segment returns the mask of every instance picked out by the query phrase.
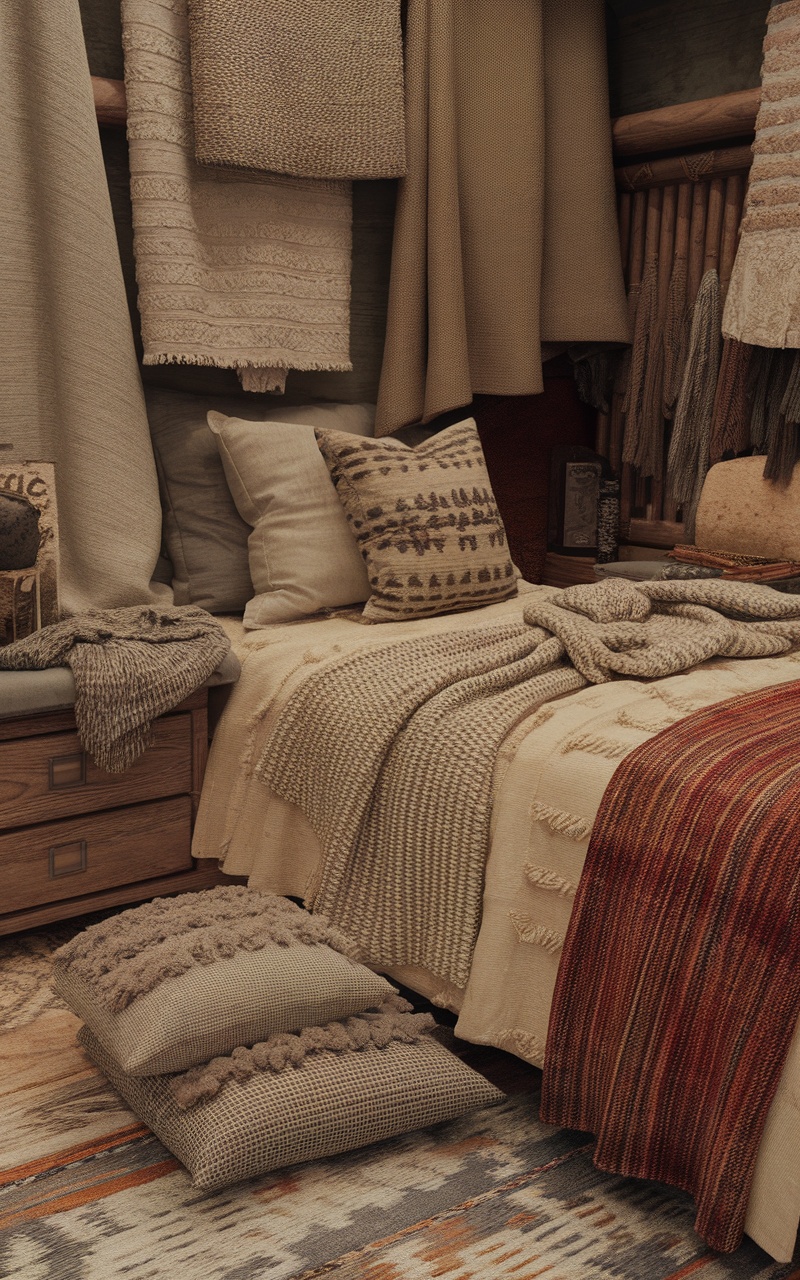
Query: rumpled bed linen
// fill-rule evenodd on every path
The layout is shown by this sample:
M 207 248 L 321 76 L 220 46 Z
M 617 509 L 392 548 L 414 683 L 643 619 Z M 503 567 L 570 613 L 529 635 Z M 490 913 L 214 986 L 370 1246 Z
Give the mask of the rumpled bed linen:
M 491 839 L 481 923 L 466 991 L 461 992 L 417 966 L 393 966 L 392 976 L 460 1014 L 458 1033 L 468 1039 L 506 1049 L 541 1065 L 559 954 L 597 807 L 617 763 L 635 746 L 691 711 L 727 697 L 798 678 L 798 659 L 789 657 L 709 661 L 686 673 L 649 681 L 617 680 L 559 698 L 513 729 L 501 747 L 494 770 Z M 244 669 L 214 738 L 195 837 L 195 855 L 221 857 L 229 874 L 249 875 L 251 885 L 301 897 L 318 867 L 319 844 L 300 810 L 273 795 L 255 775 L 255 766 L 281 710 L 308 672 L 334 657 L 388 640 L 455 629 L 466 631 L 521 616 L 525 596 L 471 613 L 368 629 L 343 616 L 242 634 L 238 623 L 227 623 Z M 790 1259 L 800 1214 L 800 1038 L 796 1034 L 762 1140 L 745 1230 L 777 1259 Z M 523 588 L 524 593 L 552 595 L 551 588 Z

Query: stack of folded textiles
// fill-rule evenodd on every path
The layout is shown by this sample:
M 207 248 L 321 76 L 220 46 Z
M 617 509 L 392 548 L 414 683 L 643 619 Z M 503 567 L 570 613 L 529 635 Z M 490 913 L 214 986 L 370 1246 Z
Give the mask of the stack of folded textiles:
M 773 560 L 765 557 L 713 550 L 705 550 L 693 545 L 683 545 L 679 544 L 668 555 L 676 561 L 719 570 L 722 577 L 731 580 L 770 583 L 777 580 L 800 577 L 800 562 L 787 560 Z
M 341 1153 L 502 1100 L 503 1094 L 427 1034 L 434 1019 L 414 1012 L 387 981 L 356 961 L 354 945 L 333 927 L 285 899 L 239 886 L 224 886 L 204 892 L 157 900 L 92 925 L 60 949 L 54 957 L 54 989 L 84 1022 L 78 1040 L 135 1113 L 186 1167 L 195 1186 L 211 1190 L 291 1164 Z

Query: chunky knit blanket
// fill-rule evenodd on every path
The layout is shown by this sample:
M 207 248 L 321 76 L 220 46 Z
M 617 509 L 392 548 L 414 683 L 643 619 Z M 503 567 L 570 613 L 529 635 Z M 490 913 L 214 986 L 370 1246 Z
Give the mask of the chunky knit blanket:
M 133 762 L 151 742 L 151 721 L 181 702 L 215 670 L 231 646 L 225 630 L 206 611 L 192 606 L 163 608 L 137 606 L 77 615 L 43 629 L 0 649 L 0 669 L 37 669 L 65 665 L 71 669 L 76 685 L 75 718 L 81 742 L 99 766 L 111 772 L 121 772 Z
M 369 962 L 390 966 L 421 965 L 446 982 L 465 988 L 480 917 L 483 875 L 489 839 L 492 776 L 498 748 L 509 731 L 547 702 L 586 685 L 624 676 L 656 677 L 678 672 L 714 656 L 755 657 L 785 652 L 800 641 L 800 603 L 765 587 L 714 580 L 634 583 L 613 580 L 533 598 L 523 609 L 523 619 L 468 632 L 450 632 L 383 645 L 328 662 L 308 676 L 289 699 L 257 763 L 256 774 L 280 796 L 301 808 L 320 840 L 324 855 L 307 900 L 356 940 Z M 420 902 L 425 904 L 425 926 L 420 925 Z
M 596 1164 L 607 1171 L 668 1182 L 692 1193 L 698 1206 L 696 1230 L 715 1249 L 730 1251 L 740 1244 L 758 1146 L 800 1010 L 800 879 L 796 823 L 800 790 L 800 682 L 730 700 L 693 714 L 640 745 L 617 768 L 600 806 L 569 926 L 557 980 L 546 1049 L 542 1107 L 544 1121 L 597 1134 Z

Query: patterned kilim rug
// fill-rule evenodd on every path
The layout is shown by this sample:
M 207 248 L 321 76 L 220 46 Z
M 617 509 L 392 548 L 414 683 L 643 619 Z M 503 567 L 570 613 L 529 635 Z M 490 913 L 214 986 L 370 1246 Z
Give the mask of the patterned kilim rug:
M 608 1176 L 593 1168 L 587 1136 L 541 1125 L 529 1088 L 496 1108 L 338 1158 L 296 1166 L 216 1194 L 197 1192 L 170 1153 L 131 1115 L 74 1042 L 78 1022 L 48 991 L 49 954 L 77 929 L 72 923 L 0 942 L 0 1276 L 22 1280 L 305 1280 L 320 1276 L 336 1280 L 585 1280 L 684 1280 L 800 1280 L 798 1264 L 777 1265 L 749 1241 L 733 1255 L 714 1255 L 694 1234 L 692 1201 L 659 1185 Z

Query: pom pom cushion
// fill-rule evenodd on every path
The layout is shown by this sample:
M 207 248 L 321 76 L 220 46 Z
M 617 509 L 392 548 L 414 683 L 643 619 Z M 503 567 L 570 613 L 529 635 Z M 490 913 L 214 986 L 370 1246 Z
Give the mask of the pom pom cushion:
M 447 428 L 413 449 L 395 440 L 355 440 L 337 431 L 317 429 L 317 440 L 368 571 L 370 593 L 362 618 L 375 622 L 417 618 L 494 603 L 516 593 L 516 574 L 508 552 L 505 532 L 491 487 L 475 421 L 470 418 Z
M 387 981 L 352 959 L 353 946 L 340 932 L 285 899 L 239 886 L 224 886 L 208 891 L 155 901 L 112 917 L 84 931 L 55 953 L 53 986 L 65 1002 L 89 1026 L 100 1047 L 116 1061 L 119 1070 L 138 1076 L 180 1071 L 272 1035 L 347 1017 L 384 1001 L 394 990 Z
M 298 618 L 326 609 L 362 602 L 371 594 L 365 565 L 320 453 L 311 426 L 273 421 L 268 427 L 210 411 L 207 421 L 217 440 L 227 482 L 240 517 L 251 527 L 248 543 L 250 575 L 255 595 L 244 610 L 244 626 L 251 628 Z M 365 413 L 360 424 L 353 414 L 343 438 L 352 440 L 354 435 L 368 435 L 372 428 L 372 416 Z
M 296 1038 L 296 1052 L 287 1043 L 256 1045 L 251 1053 L 237 1051 L 229 1061 L 209 1063 L 211 1080 L 204 1089 L 202 1068 L 186 1077 L 163 1076 L 135 1077 L 124 1072 L 87 1028 L 82 1029 L 78 1039 L 131 1108 L 188 1169 L 196 1187 L 212 1190 L 294 1163 L 331 1156 L 457 1116 L 472 1108 L 502 1101 L 504 1095 L 425 1032 L 431 1018 L 402 1012 L 406 1002 L 390 1003 L 378 1012 L 331 1026 L 309 1029 Z

